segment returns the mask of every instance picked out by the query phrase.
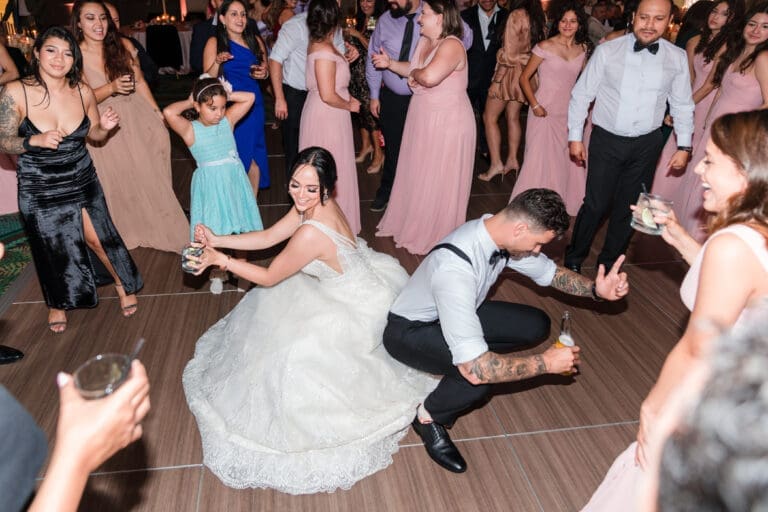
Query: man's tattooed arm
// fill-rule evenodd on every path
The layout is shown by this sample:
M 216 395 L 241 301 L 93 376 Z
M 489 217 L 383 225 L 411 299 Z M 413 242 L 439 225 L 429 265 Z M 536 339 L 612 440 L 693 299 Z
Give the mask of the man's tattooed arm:
M 460 373 L 472 384 L 485 384 L 518 381 L 548 373 L 547 365 L 542 354 L 525 357 L 516 357 L 496 353 L 489 351 L 475 359 L 458 365 Z
M 23 138 L 18 136 L 18 130 L 20 123 L 20 115 L 16 107 L 13 97 L 7 93 L 7 87 L 0 91 L 0 152 L 11 154 L 20 154 L 25 152 L 23 145 Z
M 552 287 L 570 295 L 586 297 L 592 297 L 592 288 L 594 281 L 579 274 L 560 266 L 558 266 L 551 284 Z

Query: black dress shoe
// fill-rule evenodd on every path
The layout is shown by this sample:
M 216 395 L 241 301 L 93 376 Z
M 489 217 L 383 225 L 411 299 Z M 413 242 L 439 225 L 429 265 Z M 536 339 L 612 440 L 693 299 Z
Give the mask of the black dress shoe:
M 6 346 L 0 345 L 0 364 L 9 364 L 19 360 L 25 355 L 20 351 L 14 348 Z
M 565 264 L 564 267 L 578 274 L 581 274 L 581 267 L 580 265 L 572 264 Z
M 455 473 L 463 473 L 467 467 L 466 462 L 450 438 L 444 426 L 434 422 L 427 424 L 422 424 L 417 417 L 413 421 L 412 425 L 415 431 L 421 438 L 425 445 L 426 450 L 430 457 L 437 463 L 444 468 Z

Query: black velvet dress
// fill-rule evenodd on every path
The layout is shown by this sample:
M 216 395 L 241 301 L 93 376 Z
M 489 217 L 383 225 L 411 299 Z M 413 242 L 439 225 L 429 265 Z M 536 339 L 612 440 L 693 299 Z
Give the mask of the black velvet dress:
M 88 213 L 104 250 L 122 283 L 126 294 L 133 294 L 143 287 L 143 282 L 137 268 L 112 222 L 98 178 L 85 144 L 85 139 L 90 127 L 90 121 L 84 111 L 84 119 L 74 132 L 64 137 L 56 150 L 42 148 L 19 155 L 17 166 L 19 208 L 30 244 L 33 259 L 46 303 L 51 308 L 67 310 L 84 307 L 94 307 L 98 302 L 96 286 L 110 282 L 98 277 L 93 265 L 101 265 L 94 253 L 89 250 L 85 241 L 82 216 L 83 209 Z M 41 133 L 26 116 L 19 127 L 19 136 L 25 137 Z

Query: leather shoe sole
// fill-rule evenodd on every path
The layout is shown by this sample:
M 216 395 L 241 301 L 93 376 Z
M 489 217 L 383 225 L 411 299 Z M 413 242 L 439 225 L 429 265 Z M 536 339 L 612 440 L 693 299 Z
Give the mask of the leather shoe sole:
M 422 424 L 416 417 L 412 424 L 413 429 L 420 437 L 424 443 L 428 455 L 440 466 L 454 473 L 462 473 L 466 471 L 467 467 L 466 462 L 450 438 L 444 426 L 434 422 L 427 424 Z

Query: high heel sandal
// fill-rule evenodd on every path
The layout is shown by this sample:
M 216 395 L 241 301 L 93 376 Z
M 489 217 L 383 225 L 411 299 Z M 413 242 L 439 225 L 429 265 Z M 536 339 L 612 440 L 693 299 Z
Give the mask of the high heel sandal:
M 504 168 L 497 170 L 493 171 L 489 171 L 482 173 L 477 176 L 480 181 L 489 182 L 497 176 L 501 176 L 500 182 L 503 183 L 504 178 L 508 173 L 512 172 L 516 178 L 517 170 L 516 168 Z
M 125 293 L 124 289 L 122 284 L 116 284 L 115 286 L 120 302 L 121 306 L 121 310 L 124 317 L 128 318 L 134 315 L 137 311 L 138 305 L 138 300 L 134 303 L 123 306 L 123 302 L 122 301 L 128 297 Z M 123 295 L 120 295 L 120 289 L 124 290 L 123 291 Z
M 61 321 L 50 321 L 50 311 L 49 314 L 49 320 L 47 324 L 49 329 L 54 333 L 57 334 L 63 333 L 66 330 L 67 326 L 66 314 L 64 311 L 65 320 Z
M 355 162 L 358 163 L 362 163 L 367 160 L 369 154 L 370 156 L 373 152 L 373 147 L 369 146 L 368 150 L 364 151 L 360 150 L 362 151 L 356 156 Z
M 378 163 L 373 163 L 369 166 L 367 170 L 366 169 L 367 174 L 376 174 L 380 172 L 383 165 L 383 159 Z

